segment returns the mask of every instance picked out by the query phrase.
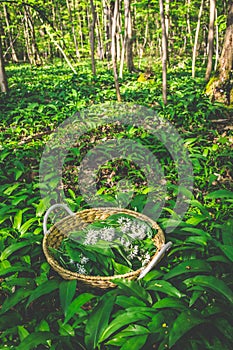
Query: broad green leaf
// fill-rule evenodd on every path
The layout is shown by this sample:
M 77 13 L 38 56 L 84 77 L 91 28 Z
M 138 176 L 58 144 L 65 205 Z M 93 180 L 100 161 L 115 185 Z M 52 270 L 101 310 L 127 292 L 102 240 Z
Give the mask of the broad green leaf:
M 42 216 L 45 212 L 46 210 L 49 206 L 50 202 L 50 198 L 46 197 L 44 198 L 42 198 L 36 208 L 36 217 L 42 217 Z
M 220 244 L 216 245 L 220 248 L 227 258 L 233 262 L 233 246 L 224 245 Z
M 189 310 L 183 312 L 177 317 L 172 326 L 169 335 L 169 345 L 170 349 L 174 344 L 176 344 L 179 339 L 193 328 L 198 325 L 199 325 L 204 322 L 205 322 L 205 319 L 201 318 L 199 312 L 191 311 L 193 310 Z
M 186 307 L 184 303 L 178 299 L 173 297 L 166 297 L 156 302 L 152 307 L 158 309 L 169 308 L 173 308 L 179 310 L 184 310 Z
M 20 326 L 16 327 L 18 328 L 18 332 L 21 343 L 29 334 L 29 332 L 24 328 L 26 327 Z
M 204 291 L 203 290 L 199 291 L 200 290 L 194 290 L 194 292 L 193 292 L 191 297 L 190 298 L 189 307 L 193 306 L 197 300 L 201 297 Z
M 16 243 L 9 246 L 3 251 L 0 257 L 1 262 L 2 261 L 8 258 L 11 254 L 20 249 L 26 246 L 30 246 L 28 245 L 32 244 L 28 241 L 24 241 L 22 242 Z
M 73 336 L 75 335 L 75 331 L 71 325 L 69 324 L 60 324 L 60 326 L 59 331 L 60 335 L 65 336 Z
M 31 334 L 30 334 L 21 342 L 19 346 L 14 349 L 19 350 L 31 350 L 38 346 L 39 345 L 43 344 L 47 344 L 47 341 L 53 339 L 54 337 L 54 335 L 52 333 L 48 332 L 35 332 Z
M 204 215 L 193 215 L 192 217 L 187 220 L 186 221 L 187 224 L 192 224 L 190 225 L 196 226 L 200 223 L 208 219 L 208 216 Z
M 42 296 L 50 293 L 59 288 L 59 281 L 55 280 L 49 280 L 40 285 L 34 290 L 31 293 L 30 297 L 27 302 L 26 307 L 28 307 L 31 303 L 32 302 Z
M 233 219 L 228 219 L 222 226 L 222 237 L 224 245 L 228 245 L 233 247 Z
M 215 318 L 214 320 L 214 324 L 221 333 L 227 338 L 231 341 L 232 341 L 232 324 L 229 323 L 228 320 L 227 320 L 223 318 Z
M 19 210 L 16 214 L 14 218 L 13 228 L 17 229 L 19 230 L 21 226 L 22 221 L 22 217 L 23 211 L 21 210 Z
M 121 350 L 138 350 L 142 349 L 142 347 L 145 343 L 147 339 L 148 335 L 137 335 L 133 337 L 132 337 L 125 341 L 124 345 L 119 349 Z
M 160 292 L 171 296 L 175 296 L 179 298 L 181 298 L 183 295 L 180 291 L 169 282 L 162 280 L 156 280 L 158 281 L 153 281 L 148 283 L 146 287 L 146 289 L 151 291 L 151 290 Z
M 116 300 L 116 304 L 124 308 L 126 308 L 134 306 L 146 306 L 146 303 L 139 299 L 139 298 L 132 296 L 122 295 L 118 295 Z
M 192 260 L 185 261 L 176 266 L 165 275 L 164 278 L 166 280 L 183 274 L 190 273 L 204 272 L 207 273 L 212 271 L 212 269 L 210 265 L 203 260 L 197 259 L 190 259 Z
M 143 335 L 147 335 L 151 332 L 148 329 L 143 326 L 133 324 L 129 326 L 122 331 L 115 334 L 112 339 L 111 339 L 105 344 L 107 345 L 111 345 L 120 346 L 124 345 L 129 337 L 134 338 L 134 340 L 136 336 Z M 130 349 L 132 348 L 131 346 Z
M 19 228 L 19 233 L 20 231 L 21 235 L 23 235 L 27 232 L 29 228 L 34 222 L 38 221 L 38 219 L 36 218 L 32 218 L 28 220 Z
M 26 298 L 32 293 L 32 290 L 30 290 L 23 288 L 21 288 L 17 290 L 3 302 L 2 308 L 0 310 L 0 314 L 3 314 L 12 308 Z
M 105 294 L 98 303 L 90 315 L 88 320 L 86 324 L 85 333 L 85 343 L 88 350 L 92 350 L 96 348 L 103 333 L 108 325 L 111 312 L 114 305 L 114 303 L 116 296 L 112 292 L 108 292 L 110 293 Z
M 80 308 L 86 303 L 88 302 L 95 297 L 93 294 L 87 293 L 83 293 L 73 300 L 71 304 L 68 305 L 66 315 L 64 322 L 64 324 L 68 322 L 75 314 L 79 312 Z
M 201 287 L 206 287 L 218 293 L 226 298 L 231 302 L 229 303 L 233 303 L 233 293 L 231 289 L 221 280 L 213 276 L 199 275 L 192 278 L 190 278 L 184 281 L 184 282 L 187 286 L 194 285 L 203 286 Z
M 67 313 L 67 309 L 71 302 L 74 296 L 76 289 L 77 284 L 77 280 L 72 280 L 70 281 L 64 281 L 60 284 L 59 288 L 59 292 L 61 305 L 65 315 L 65 317 Z
M 133 296 L 142 300 L 143 301 L 151 304 L 152 303 L 152 299 L 150 295 L 145 289 L 145 288 L 141 286 L 139 282 L 133 280 L 119 279 L 114 279 L 114 283 L 116 283 L 120 289 L 124 292 L 124 295 Z
M 229 198 L 233 199 L 233 192 L 228 190 L 220 189 L 221 190 L 214 191 L 210 193 L 205 196 L 206 199 L 212 199 L 225 198 Z
M 118 315 L 105 329 L 103 332 L 102 336 L 100 338 L 99 342 L 102 342 L 107 339 L 113 334 L 117 331 L 124 326 L 125 326 L 132 323 L 148 319 L 148 316 L 146 311 L 144 312 L 140 312 L 140 308 L 135 307 L 134 310 L 126 309 L 123 314 Z M 142 308 L 148 310 L 148 312 L 152 312 L 150 308 Z
M 42 331 L 42 332 L 46 331 L 50 331 L 50 328 L 48 322 L 44 320 L 43 319 L 37 327 L 36 326 L 36 331 Z
M 11 273 L 11 274 L 15 272 L 23 272 L 21 271 L 33 272 L 32 269 L 28 268 L 27 267 L 22 265 L 23 264 L 20 264 L 16 266 L 15 265 L 10 267 L 4 268 L 0 268 L 0 276 L 3 276 L 8 274 Z
M 20 186 L 20 183 L 15 183 L 14 185 L 10 186 L 3 192 L 4 194 L 9 196 L 10 194 L 11 196 L 12 192 Z

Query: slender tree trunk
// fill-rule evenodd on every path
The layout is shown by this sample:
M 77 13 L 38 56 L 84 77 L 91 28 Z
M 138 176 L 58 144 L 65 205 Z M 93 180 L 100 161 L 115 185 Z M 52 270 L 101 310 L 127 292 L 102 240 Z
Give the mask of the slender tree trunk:
M 3 57 L 2 48 L 1 37 L 0 39 L 0 88 L 3 93 L 7 93 L 8 91 L 8 86 L 7 79 L 5 71 L 5 66 Z
M 212 78 L 207 85 L 206 91 L 213 99 L 226 104 L 233 104 L 233 93 L 232 80 L 233 58 L 233 0 L 229 0 L 229 7 L 227 21 L 227 26 L 225 34 L 223 47 L 220 59 L 219 64 L 215 77 Z
M 131 5 L 131 0 L 124 0 L 125 11 L 125 15 L 127 20 L 126 22 L 127 25 L 125 29 L 127 31 L 126 44 L 126 56 L 127 68 L 129 72 L 133 72 L 135 70 L 133 60 L 133 35 L 132 24 Z
M 75 48 L 76 56 L 79 60 L 80 59 L 80 55 L 79 51 L 77 38 L 75 28 L 73 21 L 73 17 L 70 2 L 69 4 L 69 0 L 66 0 L 68 15 L 69 15 L 69 19 L 71 26 L 71 27 L 73 38 Z
M 102 36 L 101 24 L 100 21 L 99 14 L 97 11 L 97 19 L 96 32 L 98 43 L 98 55 L 101 61 L 102 60 L 104 59 L 104 52 Z
M 6 25 L 9 37 L 9 42 L 11 51 L 12 61 L 14 62 L 18 62 L 18 60 L 14 46 L 14 41 L 12 37 L 12 34 L 10 26 L 10 20 L 8 10 L 6 5 L 4 3 L 3 5 L 4 13 L 5 17 Z
M 108 61 L 110 61 L 111 55 L 111 35 L 112 37 L 111 30 L 111 11 L 110 4 L 105 0 L 103 0 L 103 20 L 104 24 L 105 42 L 105 57 L 106 57 Z
M 164 9 L 164 7 L 163 0 L 159 0 L 160 9 L 160 13 L 162 32 L 162 87 L 163 101 L 166 106 L 167 103 L 167 39 L 165 22 Z
M 193 42 L 191 29 L 190 20 L 190 4 L 191 0 L 187 0 L 187 26 L 190 42 L 192 48 L 193 46 Z
M 219 58 L 219 32 L 217 20 L 218 19 L 217 8 L 215 10 L 215 15 L 216 29 L 215 27 L 216 35 L 216 51 L 215 64 L 214 69 L 216 72 Z
M 192 66 L 192 76 L 194 79 L 195 75 L 195 67 L 197 52 L 198 39 L 199 35 L 201 20 L 202 13 L 204 4 L 204 0 L 202 0 L 201 3 L 199 11 L 197 24 L 196 29 L 194 45 L 193 49 Z
M 210 16 L 209 23 L 208 42 L 208 60 L 206 72 L 205 76 L 205 80 L 207 81 L 210 79 L 211 71 L 212 73 L 213 60 L 214 42 L 214 24 L 215 16 L 216 0 L 210 0 Z
M 96 17 L 96 13 L 95 6 L 93 0 L 90 0 L 91 9 L 92 17 L 92 21 L 90 24 L 90 42 L 91 54 L 92 70 L 92 74 L 95 75 L 96 75 L 96 71 L 95 56 L 95 31 Z
M 112 36 L 111 49 L 112 61 L 114 78 L 116 93 L 118 103 L 119 102 L 121 102 L 121 98 L 119 85 L 118 76 L 117 64 L 116 55 L 116 35 L 117 23 L 117 19 L 119 12 L 119 0 L 115 0 L 115 2 L 112 20 Z

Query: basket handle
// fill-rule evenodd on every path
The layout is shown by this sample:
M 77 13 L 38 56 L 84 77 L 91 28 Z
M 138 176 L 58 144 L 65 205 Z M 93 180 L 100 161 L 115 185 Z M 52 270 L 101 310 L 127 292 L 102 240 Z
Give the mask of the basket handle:
M 60 207 L 61 207 L 67 211 L 69 215 L 74 215 L 74 212 L 72 211 L 71 210 L 66 204 L 61 204 L 57 203 L 59 204 L 55 204 L 50 207 L 46 212 L 44 216 L 43 223 L 43 229 L 44 235 L 48 234 L 47 223 L 47 222 L 49 215 L 55 208 Z
M 161 249 L 158 253 L 145 268 L 145 269 L 142 270 L 138 278 L 138 280 L 141 279 L 146 276 L 146 275 L 161 259 L 167 251 L 171 248 L 172 244 L 173 243 L 169 241 L 169 242 L 163 245 Z

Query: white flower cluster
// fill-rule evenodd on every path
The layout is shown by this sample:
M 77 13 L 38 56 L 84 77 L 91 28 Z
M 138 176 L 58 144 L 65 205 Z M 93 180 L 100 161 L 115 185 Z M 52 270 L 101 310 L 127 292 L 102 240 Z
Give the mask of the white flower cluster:
M 148 226 L 146 224 L 138 222 L 139 221 L 129 219 L 129 218 L 120 217 L 117 222 L 120 224 L 120 229 L 123 234 L 127 234 L 129 236 L 133 239 L 137 239 L 141 240 L 145 238 L 147 234 L 148 230 Z
M 88 230 L 84 241 L 83 244 L 86 245 L 92 245 L 96 244 L 99 240 L 103 240 L 106 241 L 111 242 L 114 240 L 115 236 L 115 229 L 112 227 L 104 227 L 104 228 L 96 230 L 92 229 Z

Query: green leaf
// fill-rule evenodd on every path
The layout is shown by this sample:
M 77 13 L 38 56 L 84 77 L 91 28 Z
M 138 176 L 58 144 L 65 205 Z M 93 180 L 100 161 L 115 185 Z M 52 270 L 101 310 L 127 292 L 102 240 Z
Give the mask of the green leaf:
M 87 293 L 83 293 L 80 295 L 72 301 L 72 303 L 68 305 L 66 315 L 64 322 L 64 324 L 68 322 L 80 309 L 84 304 L 88 302 L 95 297 L 93 294 Z
M 59 288 L 59 281 L 55 280 L 48 280 L 37 287 L 36 289 L 32 291 L 27 303 L 26 306 L 27 307 L 35 300 L 42 296 L 50 293 Z
M 184 303 L 178 299 L 173 297 L 166 297 L 156 302 L 153 306 L 153 308 L 159 309 L 168 308 L 173 308 L 179 310 L 184 310 L 186 307 Z
M 228 190 L 221 189 L 221 190 L 214 191 L 210 193 L 205 196 L 205 199 L 209 199 L 228 198 L 233 199 L 233 192 Z
M 143 310 L 146 309 L 149 311 L 141 312 L 140 311 L 141 308 L 135 307 L 134 310 L 130 309 L 126 309 L 123 313 L 119 315 L 107 326 L 103 332 L 102 336 L 100 338 L 100 342 L 102 342 L 108 338 L 114 333 L 124 326 L 128 325 L 128 324 L 148 319 L 148 312 L 151 313 L 151 309 L 149 308 L 143 308 Z
M 62 308 L 66 317 L 67 314 L 67 310 L 75 294 L 77 284 L 77 280 L 72 280 L 70 281 L 64 281 L 60 284 L 59 289 L 60 300 Z
M 165 275 L 164 278 L 166 280 L 183 274 L 190 273 L 205 272 L 205 273 L 213 271 L 210 265 L 203 260 L 197 259 L 190 259 L 192 260 L 185 261 L 176 266 Z
M 17 329 L 18 327 L 18 332 L 21 343 L 29 334 L 29 332 L 22 326 L 18 326 Z
M 0 276 L 3 276 L 8 274 L 11 273 L 11 274 L 15 272 L 23 272 L 21 271 L 33 272 L 32 269 L 31 269 L 27 267 L 22 265 L 23 264 L 18 264 L 18 266 L 13 266 L 4 268 L 0 268 Z
M 0 310 L 0 314 L 3 314 L 19 303 L 26 298 L 32 293 L 32 290 L 29 290 L 24 288 L 20 288 L 5 300 Z
M 147 292 L 146 292 L 145 288 L 141 286 L 139 282 L 133 280 L 119 279 L 114 279 L 114 281 L 113 282 L 117 284 L 120 290 L 124 291 L 124 295 L 133 296 L 134 296 L 139 299 L 150 304 L 152 303 L 152 299 L 150 294 Z
M 183 294 L 169 282 L 162 280 L 156 280 L 158 281 L 149 282 L 146 287 L 147 290 L 151 290 L 161 292 L 165 294 L 166 294 L 180 298 L 184 295 Z
M 204 319 L 200 317 L 200 314 L 201 313 L 189 310 L 183 312 L 177 317 L 172 326 L 169 335 L 169 348 L 170 348 L 175 344 L 176 344 L 179 339 L 189 331 L 196 326 L 206 321 Z
M 71 325 L 69 324 L 60 324 L 60 326 L 59 331 L 60 335 L 65 336 L 73 336 L 75 335 L 75 331 Z
M 135 336 L 130 338 L 126 340 L 124 344 L 120 349 L 121 350 L 138 350 L 142 349 L 142 347 L 145 343 L 147 339 L 148 336 L 146 335 L 137 335 Z
M 0 257 L 0 261 L 2 261 L 8 258 L 11 254 L 20 249 L 26 246 L 29 246 L 31 244 L 30 241 L 25 241 L 17 243 L 16 243 L 9 246 L 3 251 Z
M 16 350 L 31 350 L 35 348 L 37 346 L 41 344 L 46 344 L 48 340 L 50 340 L 54 338 L 54 336 L 52 333 L 48 332 L 35 332 L 33 333 L 28 335 L 21 343 L 17 348 L 16 346 Z
M 196 226 L 200 223 L 208 219 L 208 216 L 204 215 L 193 215 L 192 217 L 187 220 L 186 221 L 187 224 L 192 224 L 190 225 Z
M 122 295 L 118 295 L 116 300 L 116 304 L 124 308 L 126 308 L 134 306 L 146 306 L 146 303 L 145 303 L 141 300 L 136 297 L 132 296 Z
M 32 218 L 28 220 L 19 228 L 19 231 L 22 236 L 23 235 L 27 232 L 30 226 L 36 221 L 38 221 L 38 219 L 36 218 Z
M 129 326 L 122 331 L 113 336 L 113 338 L 109 340 L 106 344 L 107 345 L 111 345 L 120 346 L 124 345 L 127 341 L 127 338 L 134 339 L 138 336 L 147 335 L 149 334 L 149 330 L 146 328 L 140 325 L 136 325 L 134 324 Z M 130 349 L 133 348 L 131 345 Z
M 233 219 L 228 219 L 222 226 L 222 237 L 224 245 L 226 245 L 233 246 Z
M 108 324 L 116 296 L 111 292 L 109 292 L 103 296 L 94 309 L 90 315 L 90 316 L 86 324 L 85 333 L 85 343 L 87 347 L 87 349 L 91 350 L 95 349 L 98 344 L 100 339 Z
M 16 214 L 14 218 L 13 228 L 17 229 L 19 230 L 21 226 L 22 221 L 22 217 L 23 211 L 21 210 L 19 210 Z
M 36 217 L 42 217 L 42 216 L 45 212 L 48 207 L 49 207 L 50 203 L 50 198 L 48 197 L 44 197 L 46 198 L 42 198 L 36 208 Z
M 219 244 L 216 245 L 220 248 L 227 258 L 233 262 L 233 247 L 231 246 Z
M 196 285 L 206 287 L 218 293 L 223 296 L 231 302 L 229 303 L 233 303 L 233 293 L 229 287 L 221 280 L 213 276 L 199 275 L 192 278 L 187 279 L 183 282 L 188 286 L 192 285 Z
M 214 320 L 214 324 L 221 333 L 232 342 L 232 324 L 229 323 L 226 319 L 220 318 L 215 318 Z
M 10 194 L 11 196 L 12 192 L 20 186 L 20 183 L 15 183 L 14 185 L 10 186 L 3 192 L 4 194 L 9 196 Z

